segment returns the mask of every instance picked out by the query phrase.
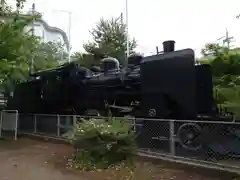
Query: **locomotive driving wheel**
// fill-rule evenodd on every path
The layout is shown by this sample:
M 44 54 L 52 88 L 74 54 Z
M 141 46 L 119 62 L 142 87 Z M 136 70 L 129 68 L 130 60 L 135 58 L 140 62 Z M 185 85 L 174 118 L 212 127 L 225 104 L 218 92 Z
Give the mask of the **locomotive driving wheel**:
M 195 123 L 185 123 L 181 125 L 178 130 L 177 135 L 180 145 L 184 148 L 188 150 L 195 151 L 201 149 L 202 145 L 202 138 L 201 127 Z

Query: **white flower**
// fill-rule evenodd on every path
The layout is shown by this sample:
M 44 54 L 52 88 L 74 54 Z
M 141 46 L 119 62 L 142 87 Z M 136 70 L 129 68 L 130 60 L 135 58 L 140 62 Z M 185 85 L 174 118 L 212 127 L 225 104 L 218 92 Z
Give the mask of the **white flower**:
M 108 144 L 107 147 L 108 150 L 110 150 L 112 146 L 111 144 Z

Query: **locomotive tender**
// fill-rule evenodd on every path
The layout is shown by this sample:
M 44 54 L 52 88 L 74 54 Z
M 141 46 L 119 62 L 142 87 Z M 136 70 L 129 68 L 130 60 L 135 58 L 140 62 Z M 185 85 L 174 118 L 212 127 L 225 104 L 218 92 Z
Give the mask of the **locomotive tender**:
M 186 119 L 195 119 L 199 116 L 207 115 L 210 116 L 216 114 L 212 93 L 212 86 L 211 67 L 208 65 L 195 65 L 194 54 L 193 50 L 189 49 L 174 51 L 174 41 L 167 41 L 163 43 L 164 49 L 164 53 L 145 57 L 135 55 L 128 58 L 128 66 L 121 68 L 117 59 L 111 58 L 106 58 L 102 60 L 102 67 L 98 68 L 94 67 L 90 69 L 83 67 L 76 63 L 65 64 L 55 69 L 42 71 L 31 74 L 32 79 L 17 85 L 15 89 L 13 98 L 9 100 L 8 109 L 16 109 L 21 113 L 35 113 L 48 114 L 53 113 L 64 114 L 68 113 L 82 115 L 87 115 L 90 113 L 96 113 L 102 115 L 107 115 L 109 108 L 114 116 L 119 116 L 130 115 L 140 117 L 163 118 Z

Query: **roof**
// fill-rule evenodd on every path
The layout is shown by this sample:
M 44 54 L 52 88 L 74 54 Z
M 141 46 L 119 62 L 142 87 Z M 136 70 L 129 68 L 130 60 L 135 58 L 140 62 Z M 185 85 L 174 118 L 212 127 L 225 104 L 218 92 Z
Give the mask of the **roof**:
M 67 35 L 66 32 L 61 29 L 60 28 L 51 26 L 45 21 L 40 17 L 41 18 L 38 18 L 34 21 L 39 22 L 44 26 L 44 28 L 52 32 L 56 32 L 61 34 L 65 43 L 65 44 L 68 50 L 70 47 L 69 40 Z M 21 17 L 24 18 L 29 17 L 29 15 L 27 14 L 22 14 Z M 1 17 L 9 18 L 10 17 L 9 15 L 5 15 L 1 14 Z M 14 16 L 14 13 L 13 14 Z
M 41 23 L 44 27 L 44 28 L 50 30 L 48 31 L 56 32 L 60 33 L 63 37 L 63 39 L 67 47 L 68 50 L 70 46 L 69 44 L 69 40 L 67 36 L 66 32 L 61 29 L 57 27 L 55 27 L 49 26 L 47 22 L 42 19 L 36 19 L 38 20 L 34 20 Z

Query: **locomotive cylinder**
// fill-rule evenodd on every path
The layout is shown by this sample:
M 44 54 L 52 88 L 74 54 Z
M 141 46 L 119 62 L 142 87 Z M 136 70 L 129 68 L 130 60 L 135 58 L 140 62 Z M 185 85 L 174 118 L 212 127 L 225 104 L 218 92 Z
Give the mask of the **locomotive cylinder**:
M 163 47 L 164 53 L 166 53 L 173 52 L 175 49 L 175 41 L 171 40 L 167 41 L 164 41 L 163 43 Z

